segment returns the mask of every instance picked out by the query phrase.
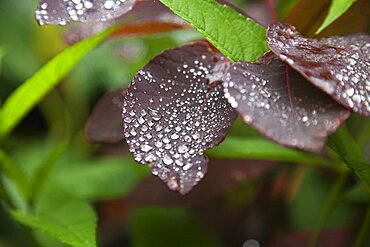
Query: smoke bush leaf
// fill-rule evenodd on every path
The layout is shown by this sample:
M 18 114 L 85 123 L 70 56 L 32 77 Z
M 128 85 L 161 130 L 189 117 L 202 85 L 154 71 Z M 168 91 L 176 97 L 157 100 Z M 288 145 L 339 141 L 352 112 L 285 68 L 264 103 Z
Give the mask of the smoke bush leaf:
M 118 143 L 124 139 L 123 135 L 123 131 L 121 117 L 121 110 L 123 106 L 123 99 L 124 89 L 120 88 L 110 92 L 103 96 L 95 107 L 93 112 L 90 116 L 86 124 L 85 129 L 85 133 L 87 138 L 90 142 L 107 143 Z
M 279 23 L 271 25 L 268 30 L 267 38 L 270 49 L 283 60 L 302 75 L 310 82 L 314 85 L 333 97 L 337 101 L 346 107 L 366 116 L 370 116 L 370 69 L 370 36 L 365 34 L 356 34 L 348 36 L 336 36 L 318 40 L 302 37 L 292 25 Z
M 111 0 L 40 0 L 36 11 L 35 12 L 35 17 L 40 25 L 50 24 L 59 25 L 65 25 L 71 21 L 88 22 L 96 22 L 105 21 L 116 18 L 131 10 L 136 0 L 117 0 L 119 1 Z
M 207 42 L 197 42 L 179 48 L 168 50 L 151 61 L 137 73 L 125 95 L 123 111 L 124 132 L 125 138 L 136 161 L 143 164 L 149 164 L 153 174 L 157 175 L 173 190 L 185 194 L 202 179 L 207 170 L 208 159 L 202 152 L 221 142 L 235 118 L 236 114 L 223 96 L 221 79 L 229 61 L 216 51 Z
M 142 35 L 156 33 L 173 31 L 190 27 L 190 25 L 182 19 L 176 15 L 159 1 L 139 1 L 134 5 L 132 9 L 118 18 L 109 21 L 97 23 L 78 23 L 67 31 L 65 34 L 65 38 L 69 44 L 72 44 L 103 30 L 110 26 L 123 20 L 124 19 L 128 19 L 135 16 L 131 21 L 123 25 L 112 34 L 112 36 L 125 36 Z
M 351 113 L 318 89 L 313 86 L 300 75 L 279 59 L 270 52 L 261 58 L 259 63 L 240 62 L 232 65 L 228 71 L 224 85 L 225 96 L 229 102 L 239 113 L 243 118 L 245 122 L 252 125 L 267 137 L 280 144 L 287 146 L 315 152 L 319 152 L 324 146 L 327 135 L 334 132 L 344 121 Z

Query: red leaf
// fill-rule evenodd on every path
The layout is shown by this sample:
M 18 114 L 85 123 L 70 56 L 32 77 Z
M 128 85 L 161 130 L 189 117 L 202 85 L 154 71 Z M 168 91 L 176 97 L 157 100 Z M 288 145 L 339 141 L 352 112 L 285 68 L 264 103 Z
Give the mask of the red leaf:
M 157 175 L 166 182 L 169 188 L 184 194 L 190 191 L 206 173 L 208 160 L 203 151 L 219 144 L 223 139 L 236 116 L 234 111 L 223 96 L 222 85 L 218 82 L 222 78 L 224 69 L 229 62 L 221 54 L 217 52 L 206 42 L 198 42 L 178 48 L 168 50 L 151 61 L 141 70 L 136 75 L 126 93 L 123 111 L 124 130 L 125 138 L 136 161 L 145 164 L 149 164 L 153 174 Z
M 224 83 L 225 96 L 231 104 L 243 118 L 245 122 L 252 125 L 267 137 L 280 144 L 287 146 L 315 152 L 319 152 L 324 146 L 327 135 L 334 132 L 350 114 L 350 112 L 338 104 L 325 94 L 313 86 L 302 77 L 283 62 L 279 60 L 271 53 L 267 53 L 264 57 L 261 58 L 259 63 L 240 62 L 231 66 L 226 76 L 226 80 Z
M 346 107 L 366 116 L 370 116 L 370 36 L 365 34 L 357 34 L 349 36 L 336 36 L 319 40 L 315 39 L 303 38 L 292 25 L 279 23 L 271 25 L 268 30 L 267 39 L 270 49 L 283 60 L 285 61 L 314 85 L 333 97 L 338 102 Z
M 40 25 L 50 24 L 65 25 L 71 21 L 88 22 L 98 22 L 110 20 L 118 17 L 131 10 L 136 0 L 115 1 L 117 0 L 40 0 L 36 11 L 35 12 L 35 17 Z
M 120 88 L 115 90 L 108 93 L 101 98 L 95 107 L 93 112 L 90 116 L 86 124 L 85 129 L 85 133 L 87 138 L 90 142 L 103 143 L 116 143 L 120 142 L 124 140 L 122 123 L 121 116 L 121 112 L 123 105 L 123 95 L 125 90 L 122 88 Z
M 137 1 L 132 10 L 113 20 L 107 22 L 93 23 L 79 23 L 68 30 L 65 34 L 66 43 L 72 44 L 95 34 L 120 21 L 124 19 L 130 20 L 129 22 L 124 24 L 116 31 L 111 36 L 131 36 L 173 31 L 191 27 L 186 22 L 177 16 L 169 9 L 160 2 L 158 1 Z M 133 16 L 132 20 L 129 19 Z

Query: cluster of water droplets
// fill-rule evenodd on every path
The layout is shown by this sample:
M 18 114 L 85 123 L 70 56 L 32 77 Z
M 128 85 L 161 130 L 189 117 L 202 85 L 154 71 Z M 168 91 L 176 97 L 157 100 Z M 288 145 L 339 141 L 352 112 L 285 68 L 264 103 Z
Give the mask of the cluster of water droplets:
M 329 132 L 333 131 L 340 125 L 341 113 L 336 111 L 339 109 L 337 104 L 310 84 L 301 76 L 290 68 L 287 75 L 286 65 L 278 59 L 272 59 L 268 64 L 252 63 L 245 62 L 234 64 L 227 73 L 224 83 L 224 88 L 225 96 L 233 107 L 242 115 L 245 122 L 251 124 L 261 131 L 267 136 L 281 143 L 286 145 L 315 150 L 319 147 L 315 135 L 321 135 L 312 133 Z M 342 116 L 346 118 L 347 114 L 344 109 Z M 266 57 L 273 56 L 270 52 Z
M 366 115 L 370 115 L 370 78 L 369 74 L 370 70 L 370 36 L 365 34 L 360 34 L 348 36 L 336 36 L 320 40 L 304 38 L 291 26 L 283 24 L 274 24 L 267 40 L 273 51 L 277 53 L 282 60 L 287 62 L 294 68 L 306 75 L 312 83 L 320 88 L 327 93 L 334 96 L 337 101 L 359 113 Z
M 134 0 L 40 0 L 37 8 L 35 12 L 35 16 L 40 25 L 50 24 L 65 25 L 71 21 L 88 22 L 97 22 L 110 20 L 118 17 L 131 10 L 135 2 Z
M 149 164 L 153 174 L 158 175 L 172 189 L 184 194 L 188 192 L 203 177 L 207 170 L 207 157 L 203 155 L 203 151 L 219 143 L 223 138 L 235 117 L 234 112 L 223 96 L 222 85 L 213 86 L 208 78 L 214 71 L 215 65 L 213 61 L 215 57 L 212 51 L 203 43 L 185 46 L 180 48 L 167 51 L 153 60 L 138 72 L 130 86 L 125 97 L 123 112 L 124 132 L 125 138 L 136 161 L 143 164 Z

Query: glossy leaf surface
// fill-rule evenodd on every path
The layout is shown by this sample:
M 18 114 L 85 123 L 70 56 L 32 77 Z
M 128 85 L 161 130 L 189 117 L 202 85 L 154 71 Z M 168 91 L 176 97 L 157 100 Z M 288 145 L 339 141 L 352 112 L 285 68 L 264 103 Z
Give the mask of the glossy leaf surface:
M 136 0 L 117 0 L 119 1 L 111 0 L 40 0 L 36 11 L 35 12 L 35 17 L 40 25 L 50 24 L 59 25 L 65 25 L 71 21 L 88 22 L 98 22 L 105 21 L 116 18 L 131 10 Z
M 153 174 L 157 175 L 166 182 L 170 189 L 178 191 L 183 194 L 187 193 L 206 174 L 208 159 L 203 154 L 204 150 L 208 149 L 221 142 L 235 118 L 236 114 L 223 96 L 222 86 L 219 82 L 229 62 L 221 54 L 217 52 L 206 42 L 198 42 L 167 51 L 153 59 L 136 75 L 127 91 L 125 98 L 123 112 L 124 132 L 125 138 L 136 161 L 145 164 L 149 164 Z
M 302 37 L 290 24 L 272 24 L 268 30 L 267 40 L 271 50 L 314 85 L 333 97 L 337 101 L 346 107 L 366 116 L 370 116 L 370 72 L 369 68 L 370 64 L 370 36 L 365 34 L 356 34 L 349 36 L 336 36 L 319 40 Z
M 226 80 L 224 83 L 225 96 L 233 107 L 238 111 L 246 123 L 251 124 L 263 134 L 277 143 L 287 146 L 315 152 L 319 152 L 324 146 L 327 135 L 334 132 L 347 117 L 349 116 L 350 112 L 338 104 L 328 96 L 313 86 L 300 75 L 271 53 L 269 53 L 260 59 L 260 63 L 253 63 L 243 62 L 237 63 L 231 66 L 226 76 Z
M 139 1 L 134 5 L 132 9 L 118 18 L 109 21 L 97 23 L 78 23 L 67 31 L 64 36 L 68 43 L 72 44 L 103 30 L 112 25 L 125 19 L 132 19 L 123 25 L 114 32 L 111 36 L 126 36 L 145 35 L 149 34 L 173 31 L 191 27 L 188 23 L 177 16 L 169 9 L 160 2 L 158 1 Z

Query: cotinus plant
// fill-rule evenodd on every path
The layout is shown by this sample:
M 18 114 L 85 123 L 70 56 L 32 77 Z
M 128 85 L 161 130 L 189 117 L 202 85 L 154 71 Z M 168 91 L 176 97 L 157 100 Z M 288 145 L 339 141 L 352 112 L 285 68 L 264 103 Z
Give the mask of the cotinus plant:
M 187 21 L 207 39 L 198 41 L 165 51 L 154 58 L 137 73 L 128 88 L 109 95 L 98 107 L 97 112 L 107 111 L 107 107 L 115 107 L 115 115 L 106 114 L 104 118 L 96 117 L 96 111 L 88 122 L 87 133 L 90 139 L 97 141 L 126 141 L 130 151 L 137 162 L 149 165 L 152 172 L 165 182 L 169 188 L 184 194 L 190 191 L 207 173 L 208 159 L 204 152 L 223 141 L 237 116 L 260 132 L 265 137 L 283 146 L 321 155 L 329 135 L 334 133 L 353 112 L 370 117 L 370 36 L 366 34 L 355 34 L 317 39 L 304 37 L 289 23 L 273 23 L 266 29 L 228 4 L 211 0 L 160 0 L 177 15 Z M 130 15 L 134 16 L 132 20 L 139 27 L 146 20 L 156 20 L 160 25 L 156 26 L 158 31 L 170 30 L 168 23 L 172 23 L 172 29 L 189 27 L 159 2 L 124 0 L 119 1 L 103 0 L 41 0 L 35 15 L 40 24 L 66 24 L 71 21 L 88 22 L 97 22 L 110 20 L 109 25 Z M 350 159 L 347 153 L 338 146 L 333 149 L 351 168 L 352 162 L 367 162 Z M 142 6 L 153 4 L 162 7 L 157 16 L 148 14 Z M 86 33 L 80 35 L 84 37 L 97 31 L 90 25 Z M 366 186 L 370 186 L 370 179 L 360 176 Z M 114 122 L 120 111 L 122 115 L 121 123 Z M 158 18 L 159 13 L 165 13 L 165 18 Z M 137 7 L 143 11 L 130 12 Z M 106 127 L 106 131 L 98 130 Z

